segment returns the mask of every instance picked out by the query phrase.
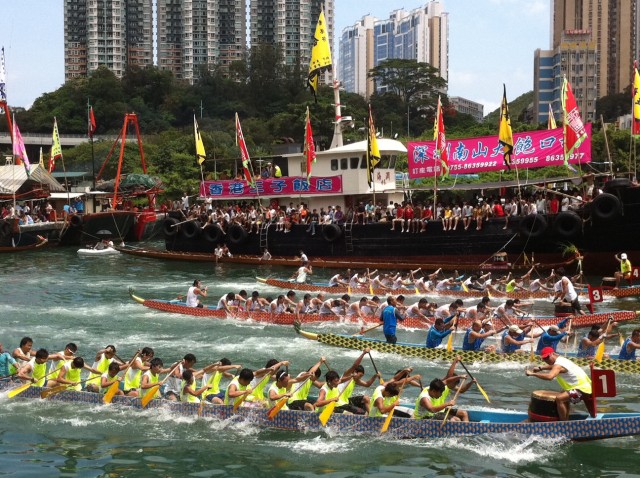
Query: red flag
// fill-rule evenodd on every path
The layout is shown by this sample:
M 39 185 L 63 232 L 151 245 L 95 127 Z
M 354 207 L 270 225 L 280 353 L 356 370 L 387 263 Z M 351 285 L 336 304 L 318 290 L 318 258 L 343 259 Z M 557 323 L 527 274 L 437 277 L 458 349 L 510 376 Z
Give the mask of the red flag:
M 564 153 L 565 165 L 568 165 L 569 158 L 572 153 L 587 137 L 587 133 L 581 118 L 578 106 L 570 84 L 565 76 L 562 91 L 562 102 L 564 117 L 563 125 L 564 135 Z
M 251 162 L 241 127 L 238 115 L 236 112 L 236 142 L 240 149 L 241 158 L 245 177 L 247 182 L 251 187 L 255 187 L 255 183 L 253 178 Z
M 89 110 L 89 118 L 88 131 L 88 135 L 91 139 L 96 129 L 96 122 L 94 114 L 93 107 L 91 106 Z
M 436 141 L 435 145 L 434 158 L 437 162 L 439 158 L 441 167 L 441 176 L 448 176 L 449 171 L 447 146 L 441 101 L 439 95 L 437 109 L 434 125 L 434 140 Z
M 316 163 L 316 155 L 315 146 L 313 138 L 313 134 L 311 125 L 310 120 L 309 108 L 307 107 L 306 117 L 305 134 L 304 152 L 306 157 L 307 171 L 307 181 L 308 183 L 311 176 L 312 163 Z

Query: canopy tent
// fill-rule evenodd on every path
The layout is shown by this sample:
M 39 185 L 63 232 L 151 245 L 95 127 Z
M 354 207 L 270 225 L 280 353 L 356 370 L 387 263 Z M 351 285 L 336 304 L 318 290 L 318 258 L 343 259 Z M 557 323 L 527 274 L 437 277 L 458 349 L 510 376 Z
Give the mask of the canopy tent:
M 45 186 L 51 192 L 65 192 L 65 188 L 45 169 L 36 164 L 32 164 L 30 173 L 28 176 L 23 165 L 8 165 L 0 166 L 0 194 L 13 194 L 18 192 L 26 186 L 29 189 L 41 189 L 42 187 L 34 187 L 36 184 Z

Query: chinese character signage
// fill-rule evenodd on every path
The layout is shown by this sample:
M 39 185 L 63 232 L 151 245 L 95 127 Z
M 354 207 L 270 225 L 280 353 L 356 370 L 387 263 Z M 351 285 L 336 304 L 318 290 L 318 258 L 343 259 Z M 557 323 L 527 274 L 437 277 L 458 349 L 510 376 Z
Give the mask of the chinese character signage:
M 502 146 L 498 142 L 498 136 L 463 139 L 447 139 L 447 149 L 449 160 L 449 174 L 473 174 L 481 172 L 504 170 Z M 553 130 L 545 130 L 520 133 L 514 133 L 514 149 L 512 159 L 512 167 L 523 169 L 564 165 L 563 136 L 563 130 L 561 126 Z M 435 141 L 425 142 L 408 142 L 408 170 L 410 178 L 432 177 L 436 174 L 440 175 L 440 163 L 434 160 Z M 586 124 L 587 138 L 570 156 L 569 163 L 574 164 L 590 163 L 591 159 L 591 124 Z
M 259 180 L 255 180 L 255 188 L 250 186 L 245 180 L 233 180 L 205 181 L 200 184 L 200 196 L 223 199 L 244 198 L 255 198 L 259 195 L 270 196 L 293 196 L 317 194 L 342 193 L 342 175 L 328 177 L 311 177 L 307 183 L 307 178 L 299 177 L 287 177 Z

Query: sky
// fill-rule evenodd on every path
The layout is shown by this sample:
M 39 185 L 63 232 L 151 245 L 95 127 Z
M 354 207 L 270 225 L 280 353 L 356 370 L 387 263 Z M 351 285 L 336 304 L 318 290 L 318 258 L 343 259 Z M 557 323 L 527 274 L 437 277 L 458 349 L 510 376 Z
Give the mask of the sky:
M 499 107 L 502 96 L 502 83 L 506 84 L 508 101 L 533 89 L 533 55 L 536 48 L 549 49 L 550 0 L 440 0 L 449 16 L 449 96 L 460 96 L 484 104 L 486 114 Z M 63 0 L 3 0 L 2 8 L 3 21 L 0 30 L 0 45 L 5 47 L 7 95 L 9 105 L 28 107 L 43 93 L 56 90 L 64 81 Z M 335 0 L 335 36 L 337 40 L 345 27 L 353 25 L 365 15 L 369 14 L 384 20 L 395 8 L 409 10 L 426 4 L 427 0 L 369 0 L 362 4 L 348 0 Z

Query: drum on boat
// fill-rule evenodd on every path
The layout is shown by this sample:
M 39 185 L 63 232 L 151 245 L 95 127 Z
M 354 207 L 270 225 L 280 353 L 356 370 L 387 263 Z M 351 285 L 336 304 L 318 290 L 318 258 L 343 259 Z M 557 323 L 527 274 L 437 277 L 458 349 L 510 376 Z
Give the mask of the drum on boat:
M 555 316 L 558 317 L 567 317 L 573 315 L 573 309 L 571 305 L 567 305 L 558 303 L 560 304 L 555 304 L 554 311 Z
M 615 287 L 616 283 L 616 278 L 614 277 L 603 277 L 602 280 L 601 285 L 604 287 L 611 288 Z
M 559 417 L 555 398 L 561 393 L 557 391 L 540 390 L 532 392 L 528 413 L 530 421 L 535 422 L 559 421 Z

